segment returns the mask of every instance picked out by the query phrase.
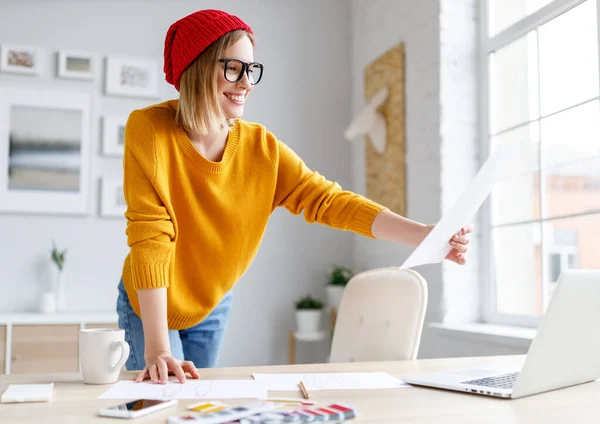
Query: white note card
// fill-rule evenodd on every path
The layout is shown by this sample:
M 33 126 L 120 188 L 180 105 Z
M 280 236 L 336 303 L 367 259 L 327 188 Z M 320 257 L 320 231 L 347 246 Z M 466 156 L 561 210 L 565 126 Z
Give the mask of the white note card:
M 321 390 L 364 389 L 375 389 L 398 388 L 410 387 L 406 383 L 384 372 L 374 372 L 370 373 L 304 373 L 282 374 L 252 374 L 257 381 L 263 382 L 266 386 L 267 390 L 298 390 L 300 380 L 304 383 L 308 391 Z
M 98 397 L 102 399 L 146 399 L 159 400 L 182 399 L 264 399 L 268 396 L 264 383 L 253 380 L 202 380 L 188 379 L 184 384 L 172 380 L 167 385 L 153 384 L 149 382 L 119 381 Z
M 9 385 L 8 387 L 0 399 L 0 403 L 9 403 L 32 402 L 43 402 L 50 401 L 53 391 L 54 383 L 50 383 L 46 384 L 17 384 Z

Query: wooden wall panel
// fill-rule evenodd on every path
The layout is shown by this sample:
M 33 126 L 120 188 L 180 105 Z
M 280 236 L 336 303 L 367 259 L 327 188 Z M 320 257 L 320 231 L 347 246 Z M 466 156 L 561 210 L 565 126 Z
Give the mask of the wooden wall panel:
M 379 109 L 386 118 L 387 141 L 385 150 L 382 154 L 376 151 L 368 139 L 366 145 L 366 194 L 368 198 L 385 206 L 391 210 L 401 215 L 406 215 L 406 165 L 405 161 L 406 149 L 405 94 L 405 67 L 404 44 L 400 43 L 386 52 L 367 66 L 364 72 L 365 82 L 365 96 L 367 100 L 384 87 L 388 87 L 388 98 Z

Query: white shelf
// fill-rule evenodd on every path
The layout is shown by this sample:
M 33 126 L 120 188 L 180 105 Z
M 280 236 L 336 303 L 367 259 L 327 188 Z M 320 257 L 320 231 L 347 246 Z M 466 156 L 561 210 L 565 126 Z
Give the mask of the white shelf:
M 87 323 L 104 324 L 116 324 L 118 320 L 117 314 L 113 312 L 70 312 L 49 314 L 45 314 L 37 312 L 32 312 L 28 313 L 10 313 L 0 314 L 0 326 L 5 325 L 43 325 L 66 324 L 83 324 Z
M 313 332 L 309 333 L 303 333 L 295 331 L 294 336 L 298 341 L 319 341 L 327 339 L 327 335 L 326 331 Z

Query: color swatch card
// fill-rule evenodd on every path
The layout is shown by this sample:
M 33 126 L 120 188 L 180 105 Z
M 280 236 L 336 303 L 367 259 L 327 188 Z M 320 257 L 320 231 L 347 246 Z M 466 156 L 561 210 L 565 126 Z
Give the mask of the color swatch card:
M 267 392 L 265 384 L 255 380 L 199 380 L 189 379 L 184 384 L 171 380 L 167 385 L 153 384 L 149 382 L 119 381 L 98 398 L 105 399 L 148 399 L 159 400 L 182 399 L 223 399 L 227 398 L 252 399 L 267 398 Z
M 338 404 L 332 404 L 325 407 L 300 408 L 292 412 L 274 411 L 259 414 L 238 420 L 240 424 L 266 424 L 289 423 L 319 422 L 326 421 L 332 423 L 343 422 L 355 418 L 357 415 L 356 410 L 346 406 Z
M 278 408 L 281 406 L 274 403 L 268 402 L 257 402 L 252 404 L 222 409 L 211 412 L 192 413 L 179 416 L 173 416 L 168 418 L 168 424 L 188 424 L 192 423 L 203 424 L 218 424 L 236 422 L 241 419 L 258 415 Z
M 301 380 L 309 391 L 321 390 L 366 389 L 404 388 L 410 386 L 398 379 L 384 372 L 375 372 L 371 373 L 311 373 L 279 374 L 253 374 L 254 379 L 265 384 L 267 390 L 298 390 L 298 385 Z
M 231 406 L 219 401 L 204 401 L 202 402 L 194 403 L 187 406 L 187 409 L 193 411 L 197 412 L 206 413 L 217 412 L 222 410 L 231 408 Z

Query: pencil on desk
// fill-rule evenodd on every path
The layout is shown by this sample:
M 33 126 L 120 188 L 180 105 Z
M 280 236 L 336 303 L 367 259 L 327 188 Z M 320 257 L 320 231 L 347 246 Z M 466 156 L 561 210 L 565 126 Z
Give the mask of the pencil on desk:
M 304 398 L 307 399 L 309 399 L 309 396 L 308 391 L 306 387 L 303 382 L 304 381 L 300 381 L 299 384 L 299 386 Z

